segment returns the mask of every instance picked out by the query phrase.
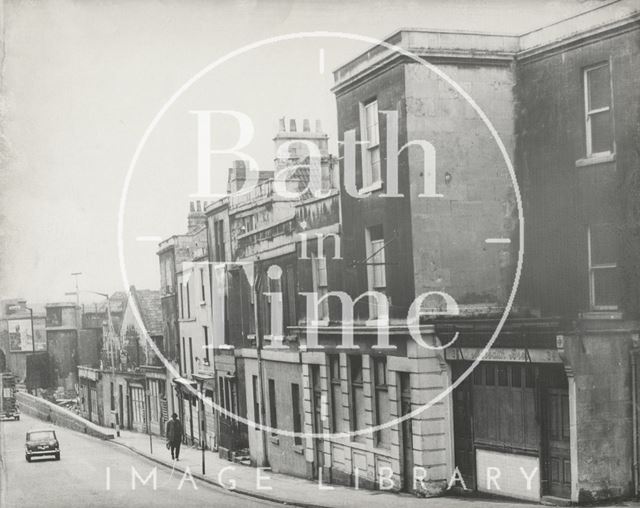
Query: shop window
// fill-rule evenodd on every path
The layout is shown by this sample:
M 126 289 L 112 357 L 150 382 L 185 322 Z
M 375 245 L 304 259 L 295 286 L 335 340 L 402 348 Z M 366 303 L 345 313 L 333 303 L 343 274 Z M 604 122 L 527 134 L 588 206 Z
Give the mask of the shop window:
M 375 417 L 374 424 L 376 426 L 383 424 L 389 421 L 390 415 L 389 393 L 387 382 L 386 358 L 382 357 L 378 358 L 373 358 L 374 398 L 375 411 L 374 414 Z M 386 448 L 390 447 L 390 428 L 387 427 L 376 431 L 374 438 L 377 446 L 382 448 Z
M 528 365 L 511 365 L 504 363 L 493 362 L 484 365 L 486 384 L 473 384 L 473 432 L 476 446 L 511 452 L 539 452 L 540 436 L 539 418 L 537 414 L 535 383 L 535 367 Z M 523 370 L 525 378 L 523 387 Z
M 522 385 L 522 370 L 520 366 L 515 365 L 511 367 L 512 379 L 512 386 L 515 387 L 520 388 Z
M 534 388 L 535 384 L 535 373 L 533 367 L 529 366 L 528 365 L 525 369 L 525 387 L 528 388 Z
M 485 365 L 485 379 L 486 385 L 491 386 L 495 384 L 495 367 L 492 365 L 488 365 L 490 366 Z
M 508 373 L 507 366 L 505 365 L 500 365 L 497 367 L 498 379 L 498 385 L 501 386 L 508 386 L 509 382 L 508 377 Z
M 482 366 L 476 366 L 473 373 L 473 381 L 475 385 L 482 385 L 482 376 L 483 370 Z

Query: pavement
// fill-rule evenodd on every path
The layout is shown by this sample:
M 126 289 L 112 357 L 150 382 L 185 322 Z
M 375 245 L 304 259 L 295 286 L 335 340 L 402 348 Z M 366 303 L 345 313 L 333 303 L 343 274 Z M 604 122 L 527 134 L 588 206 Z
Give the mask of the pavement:
M 223 460 L 215 452 L 205 451 L 205 475 L 202 474 L 202 453 L 199 449 L 183 445 L 179 461 L 172 461 L 163 439 L 154 435 L 150 443 L 148 435 L 122 430 L 120 437 L 105 441 L 40 421 L 23 414 L 20 422 L 0 422 L 0 506 L 11 508 L 79 506 L 96 507 L 108 506 L 147 507 L 151 505 L 172 507 L 211 506 L 238 507 L 279 506 L 283 504 L 308 508 L 324 508 L 365 506 L 369 508 L 407 507 L 436 508 L 535 507 L 540 505 L 509 500 L 466 497 L 419 498 L 409 495 L 330 485 L 321 485 L 314 481 L 297 478 Z M 61 445 L 61 461 L 44 459 L 26 463 L 24 456 L 24 437 L 27 430 L 43 426 L 55 428 Z M 629 502 L 615 505 L 640 508 L 640 503 Z M 155 469 L 156 485 L 154 489 L 152 474 Z
M 387 508 L 391 506 L 406 508 L 464 508 L 506 507 L 515 506 L 523 508 L 541 506 L 538 504 L 522 503 L 512 500 L 443 497 L 435 498 L 419 498 L 411 494 L 385 492 L 334 485 L 323 485 L 318 482 L 276 473 L 245 465 L 233 463 L 220 458 L 216 453 L 205 450 L 205 475 L 202 474 L 202 450 L 194 447 L 182 446 L 179 461 L 173 462 L 162 437 L 153 436 L 151 446 L 149 442 L 149 435 L 128 431 L 121 431 L 121 435 L 110 442 L 118 446 L 123 446 L 151 460 L 184 473 L 188 469 L 197 482 L 207 482 L 223 490 L 232 488 L 235 492 L 258 499 L 308 508 L 341 508 L 363 506 L 370 508 Z

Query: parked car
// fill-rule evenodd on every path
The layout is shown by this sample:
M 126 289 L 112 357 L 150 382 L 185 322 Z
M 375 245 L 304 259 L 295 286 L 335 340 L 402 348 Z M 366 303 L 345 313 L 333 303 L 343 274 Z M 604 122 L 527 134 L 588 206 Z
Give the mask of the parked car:
M 0 397 L 2 397 L 2 404 L 0 404 L 0 421 L 9 420 L 20 420 L 20 415 L 16 399 L 16 378 L 13 374 L 6 372 L 8 373 L 0 373 Z
M 29 431 L 26 435 L 25 452 L 25 457 L 27 462 L 31 462 L 32 457 L 49 456 L 54 456 L 55 460 L 60 460 L 60 450 L 59 443 L 54 429 L 37 429 Z

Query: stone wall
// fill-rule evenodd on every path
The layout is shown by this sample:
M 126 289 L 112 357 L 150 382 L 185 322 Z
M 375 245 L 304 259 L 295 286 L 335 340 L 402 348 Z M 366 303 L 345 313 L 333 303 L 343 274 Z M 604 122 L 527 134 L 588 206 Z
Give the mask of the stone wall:
M 614 326 L 610 323 L 611 329 L 599 331 L 593 330 L 565 338 L 566 357 L 575 383 L 575 404 L 576 444 L 572 443 L 578 460 L 574 467 L 577 501 L 581 503 L 589 503 L 605 499 L 630 496 L 633 491 L 632 466 L 633 456 L 632 407 L 630 353 L 632 342 L 628 333 L 613 331 Z
M 44 399 L 38 398 L 23 392 L 17 392 L 17 400 L 21 412 L 53 424 L 87 434 L 102 439 L 114 439 L 114 432 L 102 428 L 84 419 L 78 415 L 64 408 L 58 406 Z

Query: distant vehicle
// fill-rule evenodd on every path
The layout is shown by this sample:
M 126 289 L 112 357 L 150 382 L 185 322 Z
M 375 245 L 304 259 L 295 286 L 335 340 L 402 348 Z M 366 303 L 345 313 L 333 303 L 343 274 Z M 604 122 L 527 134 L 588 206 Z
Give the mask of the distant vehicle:
M 25 457 L 27 462 L 31 462 L 32 458 L 43 456 L 54 456 L 55 460 L 60 460 L 60 450 L 59 443 L 56 436 L 55 430 L 51 429 L 38 429 L 29 431 L 26 435 L 25 452 Z
M 20 416 L 16 400 L 16 377 L 10 373 L 1 373 L 0 388 L 2 398 L 0 406 L 0 420 L 7 420 L 11 419 L 15 420 L 19 420 Z

